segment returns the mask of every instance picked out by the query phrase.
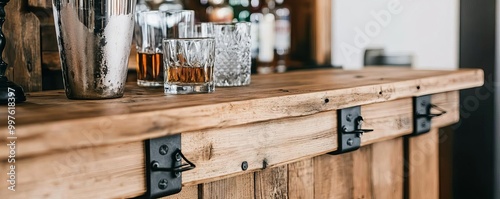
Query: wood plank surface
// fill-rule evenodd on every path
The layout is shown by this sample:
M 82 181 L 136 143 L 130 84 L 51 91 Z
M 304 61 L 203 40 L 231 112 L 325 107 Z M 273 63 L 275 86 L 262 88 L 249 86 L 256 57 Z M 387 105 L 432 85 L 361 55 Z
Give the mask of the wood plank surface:
M 336 111 L 328 111 L 313 115 L 288 118 L 272 121 L 255 123 L 227 128 L 185 133 L 182 134 L 182 149 L 187 158 L 196 164 L 198 168 L 183 173 L 183 185 L 187 187 L 199 184 L 236 176 L 262 170 L 266 161 L 266 167 L 274 167 L 302 160 L 306 161 L 311 158 L 337 149 Z M 73 148 L 69 147 L 62 151 L 41 156 L 26 157 L 17 159 L 16 164 L 20 170 L 18 177 L 19 192 L 13 193 L 6 190 L 0 190 L 0 195 L 13 198 L 23 198 L 33 195 L 43 198 L 66 198 L 72 193 L 77 193 L 86 198 L 98 197 L 98 193 L 107 193 L 110 197 L 133 196 L 140 195 L 145 192 L 144 178 L 144 158 L 142 141 L 135 141 L 130 143 L 82 148 Z M 362 114 L 365 119 L 364 128 L 375 128 L 374 132 L 366 134 L 362 137 L 364 145 L 403 136 L 412 132 L 411 123 L 401 121 L 411 120 L 411 99 L 402 99 L 393 101 L 373 104 L 362 106 Z M 313 191 L 310 185 L 313 178 L 312 174 L 313 170 L 311 163 L 295 163 L 289 166 L 289 175 L 291 180 L 300 181 L 304 186 L 294 182 L 298 189 L 289 189 L 291 198 L 308 198 Z M 447 124 L 456 117 L 450 114 L 458 113 L 458 106 L 448 106 L 444 104 L 458 104 L 456 92 L 437 94 L 434 101 L 450 112 L 438 122 L 432 123 L 436 128 L 438 124 Z M 99 134 L 89 134 L 86 139 L 79 142 L 94 142 L 99 140 Z M 241 169 L 242 161 L 247 161 L 249 166 L 247 172 Z M 0 163 L 0 168 L 6 168 L 8 164 L 4 161 Z M 43 167 L 43 172 L 21 172 L 21 170 L 28 171 L 36 171 Z M 0 186 L 7 186 L 6 181 L 0 181 Z M 302 167 L 310 167 L 309 171 L 301 171 Z M 109 188 L 108 184 L 120 184 Z M 21 143 L 29 143 L 28 139 Z
M 314 194 L 315 198 L 337 199 L 364 198 L 368 199 L 373 198 L 379 198 L 398 199 L 403 198 L 403 138 L 399 138 L 390 140 L 363 147 L 359 150 L 353 152 L 335 156 L 324 155 L 314 158 L 314 162 L 315 190 Z
M 242 173 L 257 171 L 267 167 L 282 165 L 302 159 L 309 158 L 335 150 L 337 146 L 336 137 L 336 115 L 334 111 L 330 111 L 310 116 L 298 117 L 276 121 L 272 121 L 223 129 L 189 133 L 182 134 L 182 142 L 183 153 L 192 161 L 196 163 L 197 168 L 191 171 L 186 172 L 183 176 L 183 184 L 190 185 L 222 178 L 238 175 Z M 248 168 L 245 172 L 241 169 L 241 165 L 245 160 L 248 164 Z
M 183 187 L 181 192 L 177 194 L 161 198 L 162 199 L 198 199 L 198 190 L 199 186 L 195 185 L 196 186 Z
M 236 199 L 234 198 L 243 199 L 255 199 L 254 193 L 255 189 L 254 184 L 254 174 L 252 173 L 242 175 L 238 176 L 221 180 L 200 185 L 201 195 L 200 199 Z
M 353 158 L 351 153 L 347 154 L 334 156 L 328 155 L 324 155 L 314 158 L 314 194 L 315 198 L 323 198 L 328 199 L 333 198 L 337 198 L 341 199 L 346 198 L 353 198 L 353 189 L 354 191 L 353 183 L 353 179 L 354 175 L 353 170 Z M 360 152 L 356 151 L 352 153 Z
M 288 190 L 288 169 L 287 165 L 277 167 L 265 169 L 262 171 L 255 172 L 255 199 L 289 199 Z
M 403 160 L 404 156 L 403 145 L 403 137 L 371 145 L 372 149 L 372 174 L 372 182 L 373 198 L 378 199 L 378 198 L 387 199 L 399 199 L 403 198 L 403 186 L 404 182 L 403 167 L 404 162 Z
M 447 113 L 442 116 L 438 117 L 434 117 L 432 120 L 432 124 L 433 126 L 442 127 L 450 125 L 455 123 L 459 121 L 460 115 L 459 103 L 460 101 L 459 91 L 455 91 L 453 92 L 449 92 L 436 95 L 432 95 L 431 100 L 432 104 L 433 104 L 447 111 Z M 432 111 L 433 113 L 438 111 L 432 110 Z
M 69 148 L 116 144 L 190 131 L 227 127 L 282 118 L 310 115 L 326 111 L 358 105 L 388 101 L 401 98 L 471 87 L 481 85 L 483 81 L 483 74 L 481 70 L 437 71 L 423 71 L 398 68 L 369 68 L 360 71 L 323 70 L 296 72 L 255 77 L 252 85 L 246 87 L 228 88 L 218 88 L 215 93 L 206 95 L 164 95 L 160 89 L 152 90 L 129 86 L 123 99 L 92 101 L 83 100 L 79 101 L 67 100 L 62 91 L 43 92 L 30 94 L 28 103 L 16 105 L 16 136 L 31 147 L 19 148 L 18 155 L 21 157 L 63 150 Z M 7 117 L 6 112 L 1 112 L 0 117 Z M 0 159 L 6 159 L 5 154 L 1 154 Z M 0 150 L 5 150 L 7 146 L 0 146 Z M 6 137 L 0 137 L 0 141 L 5 141 Z M 89 137 L 94 137 L 93 141 L 89 142 Z M 5 124 L 0 125 L 6 128 Z
M 407 169 L 405 185 L 407 190 L 408 199 L 435 199 L 439 198 L 439 153 L 438 149 L 439 141 L 438 129 L 433 129 L 429 133 L 406 139 L 407 149 L 405 157 L 407 162 L 406 169 Z
M 288 164 L 288 190 L 289 198 L 294 199 L 315 199 L 314 190 L 314 169 L 313 158 L 309 159 L 303 160 Z

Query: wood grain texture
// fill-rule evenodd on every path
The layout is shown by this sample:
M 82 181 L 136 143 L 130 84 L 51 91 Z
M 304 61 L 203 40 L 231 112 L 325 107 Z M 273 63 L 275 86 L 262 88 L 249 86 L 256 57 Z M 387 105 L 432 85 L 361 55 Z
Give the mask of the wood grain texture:
M 19 0 L 15 0 L 8 3 L 5 8 L 6 12 L 6 20 L 2 30 L 3 30 L 6 40 L 7 40 L 4 52 L 4 59 L 9 65 L 6 72 L 7 77 L 23 87 L 24 91 L 42 91 L 42 77 L 40 39 L 40 21 L 34 13 L 28 12 L 25 6 L 27 1 Z
M 255 172 L 255 199 L 289 199 L 288 192 L 288 168 L 286 164 L 282 166 L 266 169 L 262 171 Z
M 198 187 L 196 184 L 195 186 L 183 187 L 181 192 L 177 194 L 161 198 L 162 199 L 198 199 Z
M 439 129 L 439 155 L 439 199 L 450 199 L 454 198 L 453 195 L 453 177 L 454 169 L 453 164 L 453 141 L 454 131 L 453 127 L 447 127 Z
M 64 153 L 41 156 L 25 159 L 16 159 L 17 182 L 16 193 L 5 189 L 0 189 L 0 195 L 4 198 L 45 198 L 49 199 L 54 198 L 100 198 L 104 196 L 110 198 L 134 197 L 141 195 L 145 192 L 144 165 L 144 150 L 142 142 L 82 149 L 69 149 Z M 0 162 L 0 168 L 6 168 L 10 165 L 5 161 Z M 1 180 L 0 185 L 7 188 L 7 180 Z
M 267 122 L 216 130 L 210 130 L 183 134 L 182 141 L 183 153 L 191 160 L 196 163 L 197 169 L 186 172 L 183 176 L 183 184 L 190 185 L 227 177 L 238 175 L 247 172 L 257 171 L 267 167 L 282 165 L 302 159 L 309 158 L 335 150 L 337 146 L 336 137 L 336 127 L 335 125 L 336 115 L 334 111 L 330 111 L 314 115 Z M 248 163 L 248 171 L 241 171 L 241 163 L 245 161 Z
M 288 192 L 289 198 L 294 199 L 315 199 L 314 190 L 314 169 L 313 158 L 310 159 L 308 159 L 288 164 Z
M 267 161 L 267 167 L 273 167 L 304 160 L 303 166 L 300 162 L 288 165 L 290 180 L 299 181 L 294 189 L 289 188 L 291 198 L 310 198 L 313 192 L 311 184 L 314 178 L 312 174 L 317 165 L 311 166 L 312 162 L 306 163 L 311 158 L 337 149 L 336 134 L 336 111 L 328 111 L 312 115 L 255 123 L 227 128 L 192 132 L 182 134 L 182 148 L 185 155 L 197 165 L 197 169 L 183 173 L 183 183 L 186 187 L 261 170 L 264 166 L 263 161 Z M 98 145 L 103 135 L 90 132 L 79 142 L 83 146 L 96 143 L 93 147 L 82 148 L 69 146 L 63 150 L 55 153 L 17 159 L 19 167 L 26 171 L 35 171 L 46 167 L 46 172 L 23 172 L 19 177 L 18 186 L 31 188 L 22 190 L 20 197 L 45 193 L 47 198 L 65 198 L 72 193 L 77 193 L 84 197 L 95 197 L 95 194 L 112 192 L 109 197 L 120 196 L 112 194 L 141 195 L 145 190 L 143 177 L 144 167 L 143 162 L 144 158 L 142 141 L 123 144 L 104 146 Z M 375 145 L 368 145 L 408 134 L 412 131 L 411 125 L 401 121 L 411 120 L 411 99 L 402 99 L 392 101 L 362 106 L 362 113 L 365 118 L 364 127 L 377 129 L 377 131 L 363 135 L 363 144 L 376 150 Z M 456 92 L 436 94 L 435 101 L 441 105 L 458 103 L 457 98 L 445 96 L 456 96 Z M 250 165 L 247 171 L 241 171 L 241 164 L 245 160 Z M 0 191 L 0 195 L 18 197 L 5 189 Z M 453 108 L 446 108 L 451 113 L 458 113 L 458 105 Z M 79 184 L 96 186 L 92 192 Z M 35 144 L 41 142 L 23 140 L 23 144 Z M 392 156 L 392 152 L 375 152 L 379 154 Z M 124 186 L 116 186 L 109 190 L 109 184 L 120 184 Z M 0 186 L 7 186 L 5 181 L 0 181 Z M 433 122 L 434 127 L 438 127 L 439 122 Z M 0 168 L 5 168 L 7 164 L 3 162 Z M 447 114 L 443 118 L 454 116 Z M 61 190 L 56 193 L 49 190 Z M 332 167 L 339 163 L 334 161 Z M 309 166 L 309 170 L 301 169 Z
M 314 7 L 313 32 L 314 36 L 312 37 L 313 43 L 313 47 L 312 56 L 317 64 L 322 65 L 330 64 L 331 54 L 332 28 L 331 24 L 332 24 L 332 0 L 313 0 Z
M 346 198 L 392 198 L 396 199 L 403 198 L 403 142 L 401 137 L 396 139 L 390 140 L 363 147 L 359 150 L 350 153 L 334 156 L 325 155 L 314 158 L 315 188 L 315 198 L 337 198 L 341 199 Z
M 353 170 L 353 158 L 351 153 L 347 154 L 334 156 L 328 155 L 324 155 L 314 158 L 314 181 L 315 179 L 314 194 L 315 198 L 323 198 L 328 199 L 337 198 L 341 199 L 348 198 L 353 198 L 353 189 L 354 191 L 353 183 L 353 179 L 354 175 Z
M 403 160 L 404 156 L 403 145 L 403 138 L 396 138 L 398 139 L 389 140 L 371 145 L 372 149 L 372 163 L 371 167 L 373 198 L 392 199 L 399 199 L 403 198 L 403 186 L 404 182 L 403 167 L 404 162 Z
M 373 143 L 398 137 L 404 134 L 410 133 L 413 129 L 413 125 L 412 99 L 408 98 L 407 99 L 395 100 L 388 103 L 379 103 L 361 106 L 361 114 L 364 120 L 362 127 L 366 129 L 372 129 L 375 131 L 365 134 L 361 137 L 362 145 L 367 145 Z
M 45 8 L 49 9 L 52 8 L 52 1 L 50 0 L 27 0 L 28 6 L 32 7 L 41 8 Z
M 124 98 L 111 100 L 91 101 L 83 100 L 79 101 L 67 100 L 62 91 L 33 93 L 28 96 L 29 102 L 16 105 L 16 121 L 21 121 L 16 125 L 18 138 L 31 142 L 27 148 L 20 148 L 18 153 L 20 157 L 62 150 L 68 147 L 84 147 L 124 143 L 184 132 L 226 127 L 290 117 L 304 116 L 345 107 L 395 100 L 401 98 L 454 90 L 481 85 L 483 81 L 482 70 L 437 71 L 414 71 L 402 68 L 368 68 L 360 71 L 322 70 L 296 72 L 255 77 L 251 86 L 232 88 L 218 88 L 217 92 L 209 95 L 164 95 L 161 90 L 149 90 L 130 85 Z M 95 136 L 95 142 L 82 142 L 79 140 L 88 140 L 88 136 Z M 0 117 L 6 117 L 7 112 L 1 112 Z M 5 141 L 6 137 L 0 137 L 0 141 Z M 6 146 L 0 146 L 1 151 Z M 2 154 L 1 159 L 7 158 Z
M 459 104 L 460 100 L 459 91 L 456 91 L 452 92 L 442 93 L 440 94 L 432 95 L 431 100 L 432 104 L 433 104 L 447 111 L 448 112 L 444 115 L 440 117 L 434 117 L 432 120 L 432 124 L 433 126 L 442 127 L 450 125 L 455 123 L 459 121 L 460 115 L 460 109 Z M 431 111 L 434 113 L 435 109 Z
M 52 71 L 61 71 L 61 66 L 60 61 L 59 52 L 44 51 L 43 53 L 42 51 L 42 63 L 45 68 Z
M 435 199 L 439 198 L 439 153 L 438 149 L 439 141 L 438 129 L 433 129 L 429 133 L 413 137 L 407 138 L 407 152 L 406 150 L 407 171 L 405 185 L 408 191 L 407 193 L 409 199 Z
M 243 199 L 255 199 L 254 192 L 255 190 L 254 185 L 254 177 L 253 173 L 246 174 L 213 182 L 200 185 L 201 195 L 200 199 L 236 199 L 234 198 Z

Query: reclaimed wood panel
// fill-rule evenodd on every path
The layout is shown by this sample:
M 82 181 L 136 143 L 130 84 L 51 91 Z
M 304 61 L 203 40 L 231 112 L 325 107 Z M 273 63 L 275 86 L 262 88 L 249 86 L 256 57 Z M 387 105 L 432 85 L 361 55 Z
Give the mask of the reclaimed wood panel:
M 439 198 L 439 153 L 438 149 L 439 141 L 438 129 L 432 129 L 431 132 L 418 136 L 406 138 L 406 145 L 405 158 L 407 162 L 406 168 L 407 170 L 405 175 L 406 179 L 405 184 L 407 191 L 407 198 L 412 199 L 435 199 Z
M 183 187 L 181 192 L 177 194 L 161 198 L 162 199 L 198 199 L 198 187 L 200 186 L 194 185 L 196 186 Z
M 344 155 L 340 155 L 334 156 L 328 155 L 324 155 L 314 158 L 314 178 L 315 182 L 314 190 L 314 194 L 316 198 L 337 198 L 341 199 L 346 198 L 353 198 L 353 161 L 352 154 L 346 154 Z
M 183 176 L 183 184 L 190 185 L 222 178 L 238 175 L 242 173 L 258 171 L 265 168 L 275 166 L 282 165 L 302 159 L 316 156 L 336 149 L 337 145 L 336 138 L 336 115 L 334 111 L 330 111 L 310 116 L 299 117 L 276 121 L 272 121 L 217 130 L 211 130 L 182 134 L 182 142 L 183 153 L 192 161 L 196 163 L 197 169 L 186 172 Z M 245 160 L 248 164 L 248 168 L 245 172 L 241 169 L 241 165 Z
M 352 160 L 352 167 L 347 169 L 351 169 L 352 174 L 353 175 L 349 177 L 352 178 L 352 185 L 353 189 L 351 189 L 349 195 L 352 195 L 352 198 L 373 198 L 373 193 L 372 184 L 373 182 L 372 177 L 372 173 L 371 168 L 374 163 L 372 160 L 372 149 L 371 145 L 366 147 L 363 147 L 356 151 L 350 154 L 342 154 L 345 156 L 351 156 Z
M 121 99 L 93 101 L 83 100 L 79 101 L 67 100 L 62 91 L 43 92 L 30 94 L 28 103 L 16 105 L 16 119 L 23 122 L 16 125 L 18 138 L 32 142 L 28 148 L 19 148 L 18 155 L 22 157 L 61 150 L 67 147 L 83 147 L 123 143 L 185 132 L 205 129 L 226 127 L 290 117 L 304 116 L 351 106 L 381 102 L 417 95 L 427 94 L 481 85 L 483 81 L 482 70 L 437 71 L 416 71 L 398 68 L 369 68 L 361 71 L 324 70 L 257 76 L 251 86 L 232 88 L 218 88 L 217 92 L 207 95 L 164 95 L 160 89 L 152 90 L 130 86 L 125 97 Z M 95 142 L 80 142 L 80 140 L 88 140 L 89 135 L 98 138 Z M 5 154 L 1 154 L 0 159 L 6 159 Z M 5 150 L 7 146 L 0 146 L 0 150 Z M 5 113 L 0 113 L 0 117 L 6 117 Z M 6 137 L 0 137 L 0 141 L 5 141 Z
M 9 64 L 6 73 L 7 77 L 23 87 L 24 91 L 42 91 L 42 79 L 41 54 L 40 43 L 40 21 L 34 13 L 26 11 L 25 5 L 25 1 L 21 0 L 14 0 L 16 1 L 11 1 L 5 6 L 6 14 L 6 18 L 5 23 L 2 29 L 5 35 L 6 40 L 6 44 L 4 52 L 4 61 Z
M 450 125 L 458 122 L 460 117 L 460 100 L 459 91 L 452 91 L 454 92 L 440 93 L 442 94 L 432 95 L 431 100 L 432 104 L 433 104 L 447 111 L 447 113 L 442 116 L 438 117 L 434 117 L 432 120 L 432 125 L 439 126 L 437 127 L 442 127 Z
M 265 169 L 262 171 L 255 172 L 255 199 L 289 199 L 288 191 L 289 193 L 288 186 L 288 169 L 287 165 L 286 165 Z
M 254 177 L 253 173 L 249 173 L 242 175 L 238 176 L 221 180 L 200 185 L 200 189 L 201 193 L 200 195 L 200 199 L 236 199 L 234 198 L 243 199 L 255 199 L 254 193 L 255 189 L 254 184 Z
M 356 198 L 392 198 L 396 199 L 403 198 L 403 137 L 391 140 L 385 141 L 362 147 L 361 149 L 353 152 L 335 156 L 325 155 L 314 158 L 315 194 L 315 198 L 337 198 L 341 199 Z
M 311 158 L 337 149 L 336 121 L 336 111 L 328 111 L 309 116 L 295 117 L 272 121 L 255 123 L 222 129 L 215 129 L 182 134 L 182 142 L 183 153 L 197 165 L 197 169 L 183 173 L 183 185 L 187 187 L 195 185 L 258 171 L 265 167 L 274 167 L 302 160 L 307 161 Z M 142 141 L 108 146 L 99 146 L 100 134 L 93 134 L 89 132 L 85 138 L 79 141 L 82 146 L 95 143 L 94 147 L 68 147 L 56 153 L 17 159 L 16 165 L 21 169 L 29 171 L 35 171 L 41 168 L 47 168 L 45 172 L 24 172 L 19 174 L 20 197 L 40 194 L 56 198 L 67 198 L 68 194 L 75 193 L 82 194 L 82 197 L 96 197 L 96 193 L 109 193 L 109 197 L 120 196 L 113 194 L 140 195 L 146 190 L 143 179 L 144 173 L 144 158 Z M 389 102 L 379 103 L 362 106 L 362 113 L 365 118 L 364 126 L 377 130 L 362 137 L 364 145 L 375 142 L 379 142 L 408 134 L 412 131 L 411 125 L 401 121 L 411 120 L 411 99 L 402 99 Z M 314 179 L 312 162 L 301 165 L 297 163 L 288 166 L 290 179 L 301 182 L 304 186 L 300 187 L 300 183 L 293 183 L 298 189 L 290 189 L 290 199 L 294 196 L 307 198 L 312 193 L 316 194 L 311 187 L 306 187 Z M 451 114 L 458 114 L 458 106 L 451 106 L 447 108 L 446 104 L 458 103 L 458 97 L 456 92 L 437 94 L 434 101 L 450 112 L 432 125 L 448 124 L 456 117 Z M 0 195 L 10 196 L 14 197 L 13 193 L 6 190 L 0 190 Z M 249 166 L 247 172 L 241 169 L 242 161 L 247 161 Z M 23 144 L 38 143 L 30 140 L 23 140 Z M 7 167 L 6 162 L 0 162 L 0 168 Z M 309 166 L 310 170 L 303 172 L 300 168 Z M 89 191 L 87 186 L 78 186 L 83 184 L 92 187 L 94 191 Z M 108 184 L 121 184 L 110 189 Z M 5 181 L 0 181 L 0 186 L 7 186 Z M 56 193 L 50 190 L 61 190 Z M 265 160 L 267 165 L 262 164 Z M 130 182 L 125 184 L 121 182 Z
M 372 182 L 373 198 L 392 199 L 399 199 L 403 198 L 404 173 L 403 167 L 404 163 L 403 138 L 395 139 L 371 145 L 372 149 L 372 177 Z
M 375 143 L 380 141 L 394 138 L 402 136 L 399 132 L 403 131 L 410 133 L 413 129 L 413 122 L 412 101 L 411 97 L 406 99 L 396 100 L 389 103 L 379 103 L 361 106 L 361 114 L 364 120 L 362 128 L 375 130 L 372 132 L 363 134 L 361 138 L 361 143 L 364 145 Z
M 288 190 L 289 198 L 294 199 L 315 199 L 314 190 L 314 169 L 313 158 L 310 159 L 308 159 L 288 164 Z

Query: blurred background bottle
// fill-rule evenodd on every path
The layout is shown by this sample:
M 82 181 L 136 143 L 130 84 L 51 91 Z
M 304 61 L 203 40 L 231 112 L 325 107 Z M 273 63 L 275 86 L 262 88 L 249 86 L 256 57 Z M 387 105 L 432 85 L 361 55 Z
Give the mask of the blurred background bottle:
M 208 1 L 210 5 L 207 9 L 208 18 L 210 22 L 232 22 L 234 16 L 233 9 L 223 0 L 210 0 Z
M 171 10 L 182 10 L 183 8 L 183 6 L 180 0 L 163 0 L 163 2 L 159 5 L 158 10 L 162 11 Z
M 151 10 L 150 9 L 150 6 L 147 4 L 145 0 L 138 0 L 136 7 L 136 12 L 147 11 Z
M 273 63 L 274 59 L 275 29 L 275 17 L 272 11 L 274 7 L 273 1 L 268 1 L 262 8 L 262 18 L 259 23 L 259 44 L 258 63 L 257 72 L 260 74 L 268 74 L 274 71 Z
M 229 4 L 233 9 L 234 13 L 234 17 L 233 21 L 236 22 L 247 22 L 250 20 L 249 1 L 250 0 L 229 0 Z
M 252 63 L 251 67 L 252 69 L 252 73 L 257 73 L 258 60 L 259 50 L 259 23 L 263 16 L 261 12 L 261 0 L 250 0 L 250 9 L 249 7 L 250 15 L 249 20 L 251 23 L 251 51 Z
M 285 0 L 272 0 L 275 6 L 273 12 L 275 16 L 275 44 L 274 46 L 276 54 L 277 63 L 276 68 L 276 72 L 281 73 L 286 72 L 286 62 L 291 43 L 291 39 L 290 16 L 290 10 L 283 4 Z

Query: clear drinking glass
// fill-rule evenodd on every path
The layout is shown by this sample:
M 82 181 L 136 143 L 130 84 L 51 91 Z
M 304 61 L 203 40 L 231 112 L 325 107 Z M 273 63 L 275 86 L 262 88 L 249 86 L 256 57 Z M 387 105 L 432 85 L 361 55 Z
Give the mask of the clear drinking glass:
M 159 87 L 163 86 L 164 78 L 163 53 L 162 41 L 166 38 L 181 38 L 191 34 L 194 27 L 194 11 L 188 10 L 178 10 L 176 11 L 151 11 L 137 12 L 135 20 L 135 38 L 137 54 L 137 85 L 145 87 Z
M 240 22 L 236 23 L 218 23 L 214 24 L 214 36 L 216 40 L 216 56 L 214 74 L 214 79 L 216 86 L 224 87 L 225 86 L 240 86 L 249 85 L 251 81 L 251 41 L 250 30 L 251 24 L 247 22 Z
M 214 91 L 215 87 L 213 75 L 215 59 L 215 39 L 206 37 L 193 38 L 165 39 L 163 43 L 164 49 L 164 56 L 165 74 L 164 89 L 166 94 L 180 94 L 203 93 L 210 93 Z

